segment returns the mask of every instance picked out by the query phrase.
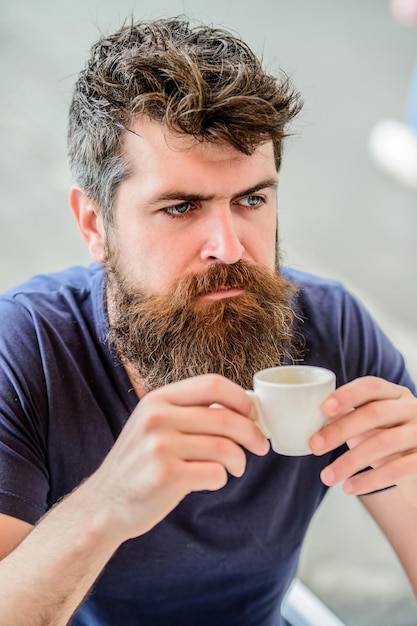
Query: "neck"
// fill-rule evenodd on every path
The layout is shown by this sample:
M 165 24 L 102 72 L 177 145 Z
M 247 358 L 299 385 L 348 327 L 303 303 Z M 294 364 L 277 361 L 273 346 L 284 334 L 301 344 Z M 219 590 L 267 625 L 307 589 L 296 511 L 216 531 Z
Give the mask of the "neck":
M 123 363 L 124 367 L 131 384 L 135 392 L 139 399 L 142 399 L 146 393 L 142 381 L 138 379 L 135 375 L 133 366 L 129 364 Z

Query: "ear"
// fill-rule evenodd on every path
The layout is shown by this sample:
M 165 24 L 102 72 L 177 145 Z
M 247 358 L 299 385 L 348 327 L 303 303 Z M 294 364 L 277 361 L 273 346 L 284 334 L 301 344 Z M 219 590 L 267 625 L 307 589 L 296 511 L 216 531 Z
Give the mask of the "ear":
M 84 190 L 79 187 L 74 187 L 70 189 L 69 199 L 69 203 L 82 236 L 88 247 L 91 256 L 93 260 L 99 263 L 103 263 L 106 259 L 105 244 L 105 233 L 102 218 L 95 203 L 89 198 Z

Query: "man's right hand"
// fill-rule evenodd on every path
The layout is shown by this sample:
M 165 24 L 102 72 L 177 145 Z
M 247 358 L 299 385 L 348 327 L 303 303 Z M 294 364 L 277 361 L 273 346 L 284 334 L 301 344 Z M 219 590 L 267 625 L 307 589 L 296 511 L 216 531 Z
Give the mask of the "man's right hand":
M 10 532 L 10 537 L 2 547 L 3 559 L 0 563 L 0 624 L 15 624 L 21 626 L 27 623 L 27 615 L 31 614 L 31 624 L 38 626 L 45 623 L 61 626 L 66 624 L 114 552 L 123 541 L 145 533 L 165 517 L 191 491 L 220 489 L 226 484 L 228 472 L 237 477 L 244 473 L 246 460 L 242 447 L 260 456 L 268 452 L 269 444 L 255 424 L 256 412 L 249 397 L 241 387 L 217 375 L 207 375 L 166 386 L 145 396 L 130 417 L 114 446 L 97 471 L 69 495 L 54 506 L 30 533 L 30 525 L 6 516 L 0 517 L 0 526 Z M 23 541 L 13 550 L 20 537 Z
M 226 484 L 228 473 L 236 477 L 243 476 L 247 460 L 242 447 L 257 455 L 265 455 L 269 449 L 269 444 L 256 425 L 256 411 L 249 397 L 241 387 L 218 375 L 205 375 L 168 385 L 148 394 L 140 401 L 104 462 L 85 484 L 82 490 L 87 491 L 106 517 L 109 531 L 121 542 L 147 532 L 171 512 L 188 493 L 195 491 L 220 489 Z

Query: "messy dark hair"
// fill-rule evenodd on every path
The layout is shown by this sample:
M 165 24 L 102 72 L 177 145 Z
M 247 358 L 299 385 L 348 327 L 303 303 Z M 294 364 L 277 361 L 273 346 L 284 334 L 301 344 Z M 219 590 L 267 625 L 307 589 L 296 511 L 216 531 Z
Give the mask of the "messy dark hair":
M 279 80 L 265 72 L 261 62 L 243 41 L 226 30 L 199 24 L 193 26 L 183 17 L 127 24 L 110 36 L 102 37 L 92 48 L 90 57 L 75 86 L 69 117 L 68 144 L 71 172 L 74 179 L 98 205 L 106 224 L 111 223 L 115 193 L 119 184 L 130 172 L 123 158 L 123 138 L 133 119 L 141 114 L 164 124 L 169 131 L 189 135 L 200 141 L 223 142 L 249 156 L 261 143 L 272 139 L 277 170 L 281 165 L 282 145 L 288 123 L 301 108 L 301 100 L 285 74 Z

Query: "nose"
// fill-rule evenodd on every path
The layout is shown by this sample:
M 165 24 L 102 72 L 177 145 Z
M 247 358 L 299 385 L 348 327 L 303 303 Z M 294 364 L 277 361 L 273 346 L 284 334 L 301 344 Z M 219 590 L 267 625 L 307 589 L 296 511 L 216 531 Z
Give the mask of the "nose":
M 241 242 L 238 230 L 238 217 L 233 215 L 229 208 L 225 210 L 218 211 L 208 219 L 203 226 L 204 230 L 204 243 L 201 249 L 201 258 L 205 261 L 219 261 L 225 264 L 232 264 L 242 259 L 244 252 L 244 247 Z

